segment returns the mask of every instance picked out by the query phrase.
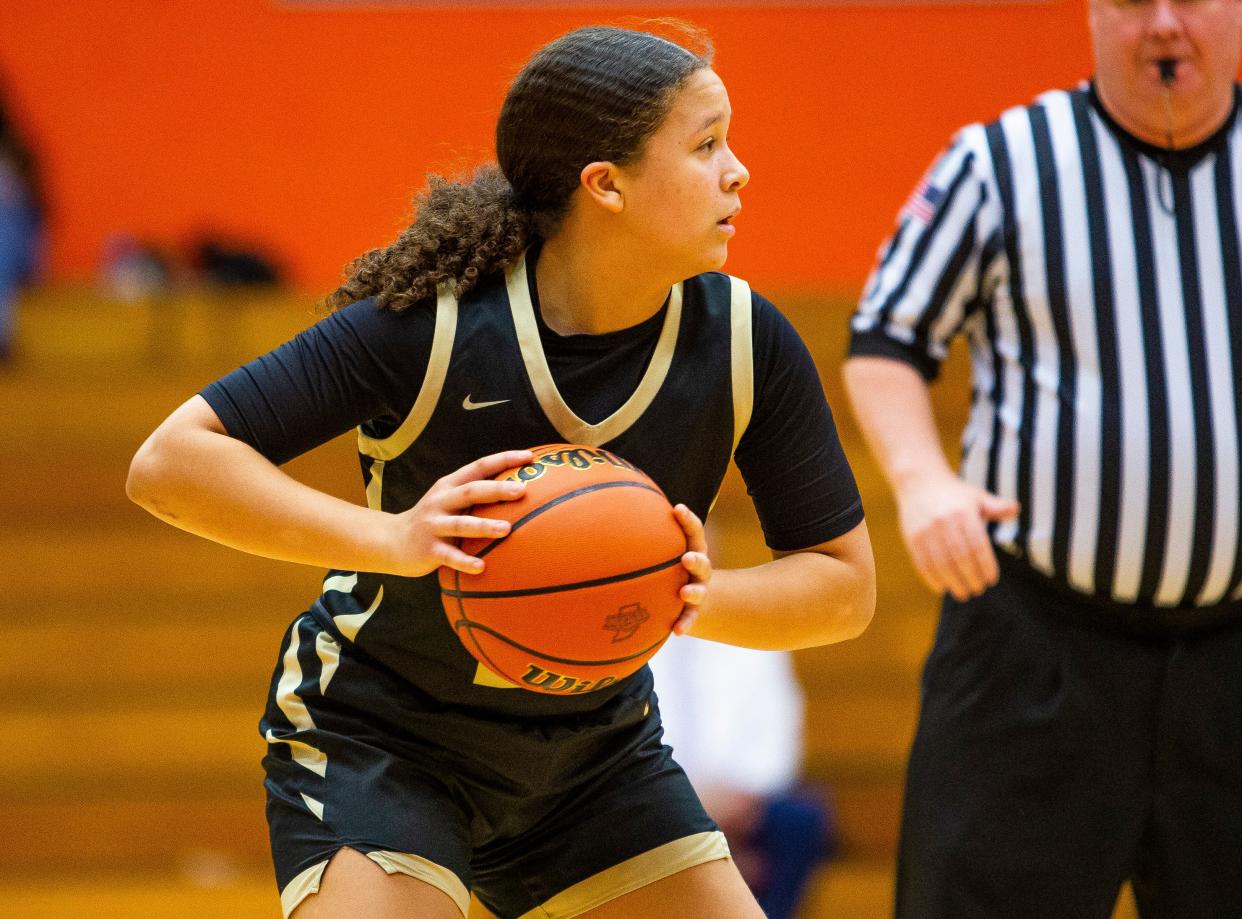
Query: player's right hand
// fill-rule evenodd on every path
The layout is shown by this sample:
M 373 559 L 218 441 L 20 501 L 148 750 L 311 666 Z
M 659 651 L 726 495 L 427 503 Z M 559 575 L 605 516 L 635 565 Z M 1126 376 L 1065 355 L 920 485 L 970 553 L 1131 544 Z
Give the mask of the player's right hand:
M 525 495 L 526 486 L 524 482 L 496 481 L 493 477 L 511 468 L 529 463 L 533 456 L 529 450 L 516 450 L 489 455 L 472 462 L 436 481 L 415 506 L 393 517 L 393 551 L 397 562 L 391 573 L 412 577 L 427 575 L 443 565 L 465 573 L 475 574 L 483 570 L 485 562 L 462 551 L 455 540 L 462 537 L 497 538 L 506 535 L 511 527 L 508 522 L 473 516 L 465 512 L 475 505 L 515 500 Z
M 977 595 L 996 583 L 999 573 L 995 553 L 986 530 L 986 523 L 1013 518 L 1020 510 L 1017 502 L 999 497 L 948 474 L 907 484 L 898 495 L 901 531 L 913 562 L 923 581 L 936 593 L 948 593 L 960 602 Z

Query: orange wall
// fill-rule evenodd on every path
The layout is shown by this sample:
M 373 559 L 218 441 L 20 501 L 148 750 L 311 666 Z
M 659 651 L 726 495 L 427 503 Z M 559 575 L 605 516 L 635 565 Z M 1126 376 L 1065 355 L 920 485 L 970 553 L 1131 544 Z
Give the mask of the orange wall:
M 317 290 L 331 285 L 350 256 L 394 237 L 427 170 L 457 169 L 490 156 L 491 130 L 507 82 L 534 48 L 573 26 L 671 10 L 649 8 L 421 8 L 382 3 L 355 9 L 269 0 L 27 0 L 0 3 L 0 69 L 12 101 L 42 150 L 54 212 L 51 267 L 58 277 L 85 277 L 93 271 L 105 236 L 121 229 L 173 246 L 204 226 L 267 242 L 301 284 Z M 753 173 L 729 268 L 762 287 L 856 290 L 907 191 L 956 126 L 1088 75 L 1090 59 L 1082 0 L 1052 0 L 1043 4 L 741 7 L 723 6 L 672 10 L 710 30 L 735 111 L 733 143 Z

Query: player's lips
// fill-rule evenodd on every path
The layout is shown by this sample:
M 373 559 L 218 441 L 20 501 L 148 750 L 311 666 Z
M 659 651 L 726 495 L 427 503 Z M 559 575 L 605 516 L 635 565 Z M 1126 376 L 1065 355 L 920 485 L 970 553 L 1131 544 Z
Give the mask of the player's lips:
M 741 206 L 739 205 L 725 217 L 718 221 L 717 226 L 724 230 L 728 231 L 730 235 L 736 232 L 736 228 L 732 224 L 733 219 L 741 212 Z

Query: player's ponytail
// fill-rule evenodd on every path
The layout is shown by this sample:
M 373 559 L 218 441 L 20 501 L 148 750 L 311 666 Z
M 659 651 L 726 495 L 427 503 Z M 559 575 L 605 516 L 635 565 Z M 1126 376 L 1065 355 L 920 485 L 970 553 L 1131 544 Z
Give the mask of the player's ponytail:
M 398 311 L 420 301 L 434 299 L 439 283 L 451 283 L 459 296 L 475 284 L 478 278 L 514 261 L 530 243 L 534 216 L 515 207 L 513 189 L 495 166 L 478 169 L 469 183 L 452 182 L 439 176 L 429 176 L 429 189 L 417 198 L 415 221 L 389 246 L 369 251 L 358 258 L 347 268 L 347 279 L 327 300 L 333 309 L 372 296 L 380 305 Z
M 532 242 L 552 236 L 567 213 L 583 167 L 592 162 L 609 161 L 622 166 L 635 160 L 670 109 L 676 91 L 691 74 L 710 65 L 711 51 L 704 37 L 681 26 L 679 38 L 690 37 L 700 48 L 694 52 L 655 34 L 597 26 L 576 30 L 550 43 L 534 55 L 511 85 L 497 123 L 496 145 L 499 167 L 483 167 L 465 184 L 431 176 L 429 190 L 417 200 L 415 222 L 390 246 L 365 253 L 347 268 L 347 281 L 327 299 L 333 309 L 370 296 L 382 306 L 396 311 L 433 298 L 439 284 L 450 283 L 459 297 L 486 275 L 509 268 Z

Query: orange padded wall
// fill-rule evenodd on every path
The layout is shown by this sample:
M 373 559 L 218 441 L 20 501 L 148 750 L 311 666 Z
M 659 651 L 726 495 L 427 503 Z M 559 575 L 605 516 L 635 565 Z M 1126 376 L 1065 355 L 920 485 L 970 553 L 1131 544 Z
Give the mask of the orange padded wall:
M 408 216 L 410 199 L 428 170 L 456 170 L 490 156 L 492 126 L 507 82 L 534 48 L 571 27 L 647 15 L 676 15 L 708 29 L 735 109 L 733 144 L 752 172 L 729 268 L 762 288 L 855 291 L 908 191 L 956 126 L 1028 99 L 1046 87 L 1072 85 L 1090 72 L 1084 5 L 1078 0 L 1026 4 L 733 6 L 666 8 L 497 5 L 493 8 L 257 0 L 75 0 L 71 3 L 0 3 L 0 69 L 10 101 L 41 150 L 54 212 L 51 268 L 62 279 L 91 274 L 108 234 L 124 230 L 173 248 L 203 228 L 263 242 L 286 264 L 297 283 L 316 291 L 330 286 L 350 256 L 391 239 Z

